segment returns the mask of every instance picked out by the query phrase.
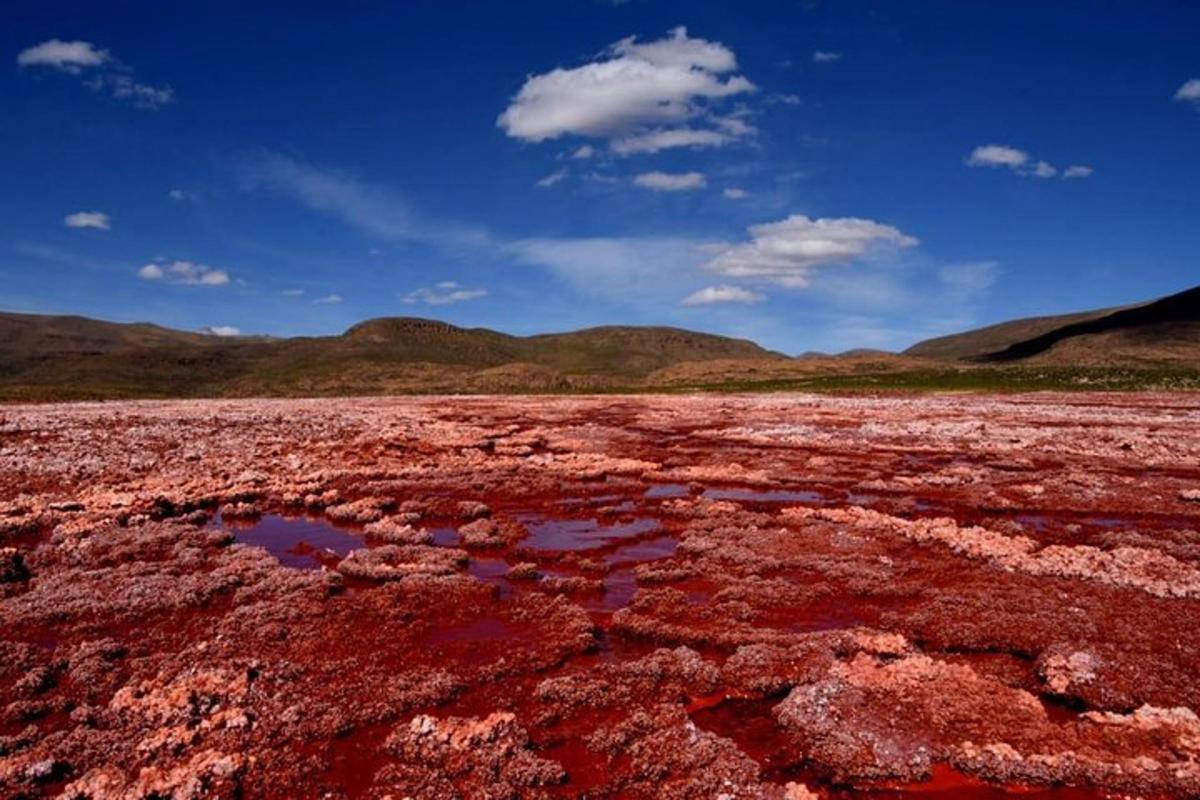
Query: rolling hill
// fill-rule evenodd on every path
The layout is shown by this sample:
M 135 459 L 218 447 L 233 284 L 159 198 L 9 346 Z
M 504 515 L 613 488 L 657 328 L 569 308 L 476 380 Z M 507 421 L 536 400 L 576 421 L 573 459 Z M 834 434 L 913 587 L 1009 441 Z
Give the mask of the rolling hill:
M 1129 306 L 1063 315 L 1016 320 L 918 343 L 904 352 L 909 356 L 974 364 L 1135 367 L 1166 366 L 1200 367 L 1200 287 L 1195 287 L 1157 300 Z
M 565 333 L 520 337 L 480 328 L 468 329 L 433 320 L 409 318 L 385 318 L 363 321 L 337 336 L 278 339 L 215 336 L 178 331 L 142 323 L 122 324 L 76 317 L 0 314 L 0 395 L 8 398 L 345 394 L 429 391 L 490 391 L 595 389 L 636 384 L 657 370 L 691 362 L 760 360 L 791 361 L 750 341 L 666 327 L 601 327 Z
M 522 336 L 419 318 L 381 318 L 364 321 L 335 336 L 283 338 L 227 337 L 174 330 L 146 323 L 114 323 L 78 317 L 0 313 L 0 400 L 94 399 L 132 397 L 326 396 L 363 394 L 596 391 L 697 388 L 767 389 L 772 388 L 856 389 L 897 388 L 1034 388 L 1160 385 L 1164 369 L 1177 386 L 1200 385 L 1200 291 L 1198 287 L 1158 300 L 1125 307 L 1011 321 L 918 343 L 901 354 L 859 349 L 838 355 L 808 354 L 791 358 L 750 341 L 668 327 L 607 326 L 571 332 Z

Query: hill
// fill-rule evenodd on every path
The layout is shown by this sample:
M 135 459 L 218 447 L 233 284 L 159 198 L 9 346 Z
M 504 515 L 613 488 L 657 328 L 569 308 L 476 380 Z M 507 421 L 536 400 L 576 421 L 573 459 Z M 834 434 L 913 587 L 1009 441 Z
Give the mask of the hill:
M 522 336 L 419 318 L 381 318 L 364 321 L 335 336 L 287 338 L 227 337 L 174 330 L 146 323 L 116 323 L 77 317 L 0 313 L 0 400 L 48 400 L 135 397 L 325 396 L 366 394 L 682 390 L 686 389 L 743 390 L 793 389 L 838 390 L 918 389 L 1185 388 L 1200 386 L 1200 291 L 1200 286 L 1159 300 L 1125 307 L 1011 321 L 919 343 L 900 354 L 858 349 L 837 355 L 813 353 L 791 358 L 750 341 L 668 327 L 608 326 L 570 332 Z
M 918 343 L 905 351 L 905 355 L 941 360 L 985 364 L 1134 367 L 1167 366 L 1200 367 L 1200 286 L 1157 300 L 1130 306 L 1064 315 L 1017 320 Z
M 667 327 L 600 327 L 565 333 L 520 337 L 480 328 L 468 329 L 429 319 L 385 318 L 363 321 L 337 336 L 278 339 L 215 336 L 173 330 L 143 323 L 123 324 L 77 317 L 0 314 L 0 396 L 11 398 L 345 394 L 430 391 L 537 391 L 606 388 L 638 384 L 653 372 L 677 365 L 711 361 L 788 360 L 749 341 Z

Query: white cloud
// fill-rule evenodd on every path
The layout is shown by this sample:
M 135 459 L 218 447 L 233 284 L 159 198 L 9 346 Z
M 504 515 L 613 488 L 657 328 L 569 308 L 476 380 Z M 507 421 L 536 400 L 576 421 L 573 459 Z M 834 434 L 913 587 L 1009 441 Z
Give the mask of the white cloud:
M 739 287 L 728 285 L 719 285 L 704 288 L 692 293 L 679 302 L 681 306 L 698 306 L 725 303 L 754 304 L 766 299 L 764 295 Z
M 842 56 L 840 53 L 828 51 L 817 50 L 812 53 L 812 60 L 816 63 L 831 63 L 841 60 Z
M 649 131 L 619 138 L 612 141 L 610 147 L 617 155 L 629 155 L 639 153 L 653 153 L 672 148 L 683 147 L 712 147 L 724 145 L 732 141 L 733 137 L 720 131 L 688 128 L 675 128 Z
M 340 304 L 344 302 L 344 299 L 340 294 L 332 293 L 313 300 L 313 305 L 327 305 Z
M 1022 150 L 1004 145 L 990 144 L 976 147 L 966 160 L 967 166 L 978 167 L 982 166 L 991 167 L 1001 166 L 1015 169 L 1024 166 L 1030 159 L 1029 154 Z
M 241 335 L 241 331 L 237 327 L 220 325 L 218 326 L 209 326 L 201 330 L 201 332 L 210 335 L 220 337 L 236 337 Z
M 1008 145 L 991 144 L 975 148 L 965 160 L 966 165 L 973 167 L 1001 167 L 1010 169 L 1021 175 L 1040 178 L 1052 178 L 1058 176 L 1069 179 L 1089 177 L 1093 172 L 1093 168 L 1085 165 L 1072 165 L 1061 171 L 1052 164 L 1044 160 L 1034 160 L 1028 152 Z
M 446 305 L 486 297 L 488 293 L 485 289 L 468 289 L 454 281 L 445 281 L 436 284 L 432 287 L 425 287 L 414 290 L 405 295 L 400 299 L 407 304 Z
M 106 51 L 88 42 L 52 39 L 20 52 L 17 58 L 19 67 L 50 69 L 82 77 L 85 85 L 94 91 L 106 91 L 115 99 L 129 102 L 137 108 L 155 110 L 174 100 L 174 90 L 168 86 L 158 87 L 138 82 L 133 78 L 131 69 Z
M 633 183 L 640 187 L 656 191 L 674 192 L 694 190 L 703 188 L 708 184 L 704 175 L 698 172 L 679 173 L 675 174 L 653 171 L 635 176 Z
M 1177 91 L 1174 96 L 1174 100 L 1179 101 L 1187 101 L 1200 103 L 1200 78 L 1194 78 L 1185 82 Z
M 84 83 L 90 88 L 97 91 L 108 90 L 114 98 L 131 102 L 136 107 L 149 110 L 155 110 L 171 102 L 174 97 L 174 90 L 169 87 L 156 87 L 136 82 L 127 74 L 109 73 L 97 77 Z
M 748 197 L 750 193 L 742 188 L 732 187 L 724 189 L 722 193 L 725 198 L 732 200 L 741 200 Z
M 76 74 L 83 69 L 97 67 L 114 61 L 108 52 L 97 48 L 91 43 L 84 41 L 64 41 L 57 39 L 52 39 L 18 53 L 17 62 L 20 67 L 42 66 Z
M 144 265 L 137 271 L 140 278 L 153 281 L 162 280 L 173 284 L 210 287 L 222 286 L 230 283 L 230 277 L 227 271 L 184 260 L 167 261 L 161 260 Z
M 450 251 L 461 252 L 470 248 L 489 248 L 494 244 L 490 234 L 482 228 L 425 218 L 414 211 L 404 197 L 386 187 L 368 183 L 346 173 L 304 164 L 283 156 L 268 153 L 260 156 L 244 159 L 240 166 L 242 184 L 248 189 L 267 187 L 293 198 L 312 210 L 329 214 L 374 236 L 386 239 L 431 244 Z
M 589 144 L 580 145 L 572 154 L 571 159 L 589 159 L 595 156 L 595 148 Z
M 540 188 L 550 188 L 566 179 L 569 173 L 564 169 L 560 169 L 538 180 L 535 185 Z
M 288 297 L 299 297 L 305 295 L 305 289 L 300 289 L 292 288 L 290 289 L 285 289 L 281 291 L 281 295 Z
M 676 27 L 663 39 L 641 43 L 631 36 L 612 45 L 600 59 L 576 68 L 561 68 L 529 77 L 496 123 L 510 136 L 534 143 L 569 135 L 624 141 L 628 152 L 652 152 L 637 144 L 639 136 L 679 129 L 681 124 L 703 116 L 710 105 L 728 97 L 752 91 L 756 87 L 744 77 L 732 73 L 738 66 L 733 52 L 720 43 L 689 37 L 685 27 Z M 660 141 L 682 141 L 677 133 Z
M 70 228 L 87 228 L 107 231 L 111 229 L 111 222 L 109 216 L 105 213 L 93 211 L 94 212 L 78 212 L 67 215 L 64 219 L 64 224 Z
M 1058 175 L 1058 169 L 1046 161 L 1038 161 L 1029 173 L 1036 177 L 1043 178 L 1050 178 Z
M 185 190 L 177 188 L 173 188 L 168 191 L 168 196 L 173 200 L 180 202 L 191 199 L 192 195 Z
M 729 277 L 762 281 L 790 288 L 800 288 L 808 285 L 814 271 L 822 267 L 846 263 L 867 255 L 870 250 L 881 247 L 904 248 L 917 246 L 918 240 L 891 226 L 866 219 L 854 218 L 822 218 L 814 220 L 802 215 L 793 215 L 781 221 L 756 225 L 749 227 L 750 240 L 746 243 L 713 245 L 708 248 L 712 255 L 707 265 L 708 269 Z

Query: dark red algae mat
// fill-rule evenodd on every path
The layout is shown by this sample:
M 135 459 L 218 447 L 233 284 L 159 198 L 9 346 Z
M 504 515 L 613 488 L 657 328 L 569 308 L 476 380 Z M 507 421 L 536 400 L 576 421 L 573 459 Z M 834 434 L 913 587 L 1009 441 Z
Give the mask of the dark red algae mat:
M 824 398 L 810 395 L 146 402 L 4 408 L 0 432 L 0 797 L 133 798 L 1055 798 L 1184 798 L 1200 796 L 1200 639 L 1200 399 L 1187 395 L 1041 395 Z

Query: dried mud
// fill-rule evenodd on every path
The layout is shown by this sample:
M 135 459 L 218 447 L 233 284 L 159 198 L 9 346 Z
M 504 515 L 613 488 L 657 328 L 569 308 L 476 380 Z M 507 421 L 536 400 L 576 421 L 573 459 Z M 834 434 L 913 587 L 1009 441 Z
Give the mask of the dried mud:
M 1043 395 L 991 397 L 656 397 L 154 402 L 0 408 L 0 796 L 87 798 L 907 798 L 1200 797 L 1200 399 L 1189 395 Z

